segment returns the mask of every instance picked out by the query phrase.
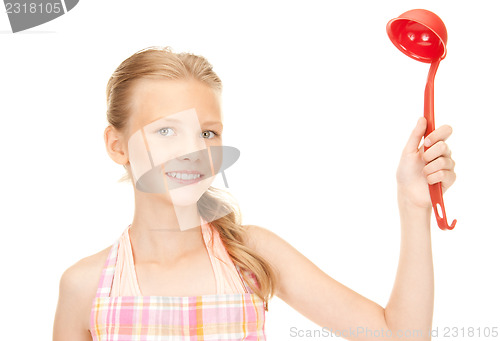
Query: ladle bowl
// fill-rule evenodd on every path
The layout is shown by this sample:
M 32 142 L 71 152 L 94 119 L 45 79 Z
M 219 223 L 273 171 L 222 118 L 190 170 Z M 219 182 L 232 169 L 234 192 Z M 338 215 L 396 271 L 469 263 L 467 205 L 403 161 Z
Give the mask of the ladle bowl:
M 386 27 L 387 33 L 393 44 L 401 51 L 408 56 L 421 62 L 427 63 L 431 63 L 426 85 L 424 97 L 424 116 L 427 121 L 427 127 L 424 138 L 428 136 L 431 132 L 435 130 L 434 115 L 434 80 L 440 61 L 445 58 L 447 52 L 446 48 L 447 40 L 447 31 L 443 22 L 437 15 L 430 11 L 422 9 L 415 9 L 403 13 L 398 17 L 389 21 Z M 448 225 L 443 200 L 441 182 L 429 185 L 429 190 L 433 207 L 438 225 L 442 230 L 451 230 L 455 227 L 456 221 L 455 219 L 450 226 Z M 429 148 L 424 146 L 424 152 Z
M 389 21 L 386 28 L 390 39 L 397 48 L 408 56 L 421 62 L 430 63 L 435 60 L 440 59 L 444 59 L 446 55 L 447 31 L 443 22 L 435 13 L 422 9 L 413 9 L 402 14 L 398 17 Z

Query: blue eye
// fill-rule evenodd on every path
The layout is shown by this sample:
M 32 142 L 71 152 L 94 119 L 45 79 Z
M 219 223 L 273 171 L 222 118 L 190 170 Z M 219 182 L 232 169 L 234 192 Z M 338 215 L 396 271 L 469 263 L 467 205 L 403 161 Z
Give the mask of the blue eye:
M 169 130 L 171 130 L 173 129 L 169 127 L 165 127 L 160 129 L 157 131 L 160 135 L 166 136 L 170 136 L 165 133 Z
M 173 129 L 170 127 L 164 127 L 157 130 L 157 133 L 163 136 L 168 136 L 173 135 Z M 206 138 L 211 139 L 216 137 L 220 135 L 220 134 L 214 131 L 210 130 L 207 130 L 201 133 L 201 134 L 203 138 Z M 168 133 L 169 129 L 172 133 Z M 212 136 L 210 134 L 211 132 Z

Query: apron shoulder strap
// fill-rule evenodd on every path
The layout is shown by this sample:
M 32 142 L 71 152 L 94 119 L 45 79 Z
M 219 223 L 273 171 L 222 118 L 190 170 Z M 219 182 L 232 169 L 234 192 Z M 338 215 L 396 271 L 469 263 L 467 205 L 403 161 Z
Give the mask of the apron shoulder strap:
M 96 296 L 99 297 L 109 297 L 110 295 L 115 269 L 118 251 L 118 248 L 120 239 L 117 239 L 111 248 L 109 253 L 104 267 L 102 270 L 97 291 Z

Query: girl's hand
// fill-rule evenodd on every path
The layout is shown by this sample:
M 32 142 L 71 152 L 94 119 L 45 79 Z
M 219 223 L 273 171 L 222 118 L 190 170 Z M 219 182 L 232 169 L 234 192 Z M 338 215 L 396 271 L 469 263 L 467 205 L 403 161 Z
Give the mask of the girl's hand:
M 430 140 L 429 148 L 424 153 L 424 144 L 419 148 L 417 148 L 425 133 L 427 124 L 425 117 L 420 117 L 402 153 L 396 176 L 398 187 L 398 196 L 401 195 L 412 204 L 418 207 L 427 208 L 432 208 L 432 204 L 428 185 L 441 182 L 442 190 L 443 194 L 456 180 L 456 175 L 454 171 L 455 163 L 451 156 L 451 150 L 444 141 L 452 134 L 452 128 L 448 125 L 444 125 L 435 130 L 428 135 L 425 141 Z

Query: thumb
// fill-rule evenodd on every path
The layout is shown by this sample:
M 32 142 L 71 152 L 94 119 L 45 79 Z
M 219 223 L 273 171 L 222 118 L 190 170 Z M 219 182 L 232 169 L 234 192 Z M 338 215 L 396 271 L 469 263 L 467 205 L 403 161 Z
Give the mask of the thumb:
M 420 117 L 417 122 L 417 124 L 413 130 L 404 149 L 404 153 L 409 153 L 416 152 L 418 151 L 418 147 L 421 140 L 425 133 L 427 127 L 427 123 L 425 117 Z

